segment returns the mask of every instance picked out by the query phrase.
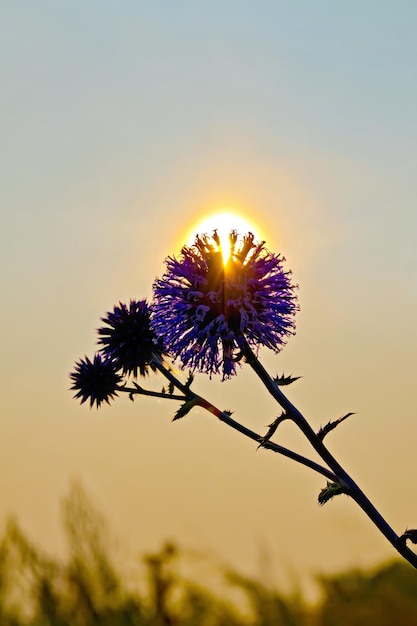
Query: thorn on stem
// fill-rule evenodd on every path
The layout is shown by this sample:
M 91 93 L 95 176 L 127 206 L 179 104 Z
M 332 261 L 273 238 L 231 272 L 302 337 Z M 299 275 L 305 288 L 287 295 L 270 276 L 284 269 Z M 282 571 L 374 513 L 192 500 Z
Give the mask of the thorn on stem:
M 322 441 L 327 434 L 333 430 L 342 422 L 352 415 L 356 414 L 354 412 L 350 412 L 334 421 L 329 421 L 325 426 L 320 428 L 320 429 L 317 433 L 317 437 Z
M 285 386 L 289 385 L 298 380 L 302 377 L 300 376 L 293 377 L 292 375 L 286 377 L 283 373 L 282 376 L 277 376 L 273 379 L 276 385 L 279 386 Z
M 407 540 L 410 540 L 413 544 L 417 544 L 417 529 L 406 529 L 406 531 L 399 538 L 399 540 L 405 543 L 406 543 Z
M 270 424 L 268 428 L 269 428 L 265 436 L 261 437 L 258 448 L 262 446 L 268 441 L 269 441 L 276 431 L 280 423 L 282 423 L 285 419 L 289 419 L 288 418 L 287 414 L 284 412 L 279 416 Z
M 318 497 L 318 502 L 320 506 L 322 506 L 331 499 L 336 496 L 344 493 L 347 494 L 347 490 L 338 483 L 327 481 L 326 487 L 321 490 Z
M 188 400 L 183 403 L 174 416 L 172 421 L 175 421 L 183 417 L 190 412 L 193 407 L 197 404 L 197 399 L 195 398 L 190 399 L 192 400 Z
M 192 372 L 190 370 L 187 381 L 185 384 L 186 389 L 188 389 L 189 390 L 193 381 L 194 381 L 194 376 Z

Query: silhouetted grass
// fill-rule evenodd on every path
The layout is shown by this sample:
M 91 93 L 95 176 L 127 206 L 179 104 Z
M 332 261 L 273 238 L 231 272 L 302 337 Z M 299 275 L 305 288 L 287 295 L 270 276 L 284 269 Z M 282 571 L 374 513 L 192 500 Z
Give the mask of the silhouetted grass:
M 147 574 L 145 590 L 140 591 L 113 562 L 108 546 L 105 523 L 89 502 L 81 488 L 77 487 L 64 504 L 64 518 L 69 554 L 65 560 L 52 559 L 31 543 L 14 520 L 9 520 L 0 543 L 0 626 L 363 626 L 393 626 L 417 626 L 417 575 L 412 567 L 402 562 L 393 562 L 372 571 L 353 570 L 336 575 L 318 577 L 321 593 L 320 600 L 314 605 L 308 604 L 299 589 L 289 594 L 232 570 L 223 571 L 224 590 L 220 595 L 209 590 L 204 580 L 190 580 L 179 574 L 181 553 L 174 544 L 167 543 L 156 553 L 142 557 Z M 236 588 L 244 601 L 226 600 L 228 596 L 236 598 Z

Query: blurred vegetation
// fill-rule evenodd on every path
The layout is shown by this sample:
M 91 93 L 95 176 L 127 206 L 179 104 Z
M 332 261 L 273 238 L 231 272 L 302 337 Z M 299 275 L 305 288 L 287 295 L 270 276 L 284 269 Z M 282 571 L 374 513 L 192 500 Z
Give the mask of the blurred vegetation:
M 393 626 L 417 626 L 417 572 L 408 564 L 395 561 L 372 571 L 354 570 L 331 576 L 321 576 L 316 579 L 322 592 L 314 605 L 308 603 L 299 590 L 284 594 L 273 586 L 230 570 L 221 571 L 224 592 L 218 593 L 209 590 L 206 580 L 196 580 L 181 573 L 181 553 L 175 545 L 167 543 L 158 552 L 142 557 L 144 580 L 127 573 L 124 567 L 115 565 L 105 522 L 93 507 L 80 487 L 76 485 L 64 503 L 64 519 L 69 555 L 63 560 L 54 559 L 33 545 L 14 520 L 9 520 L 0 541 L 0 626 L 364 626 Z

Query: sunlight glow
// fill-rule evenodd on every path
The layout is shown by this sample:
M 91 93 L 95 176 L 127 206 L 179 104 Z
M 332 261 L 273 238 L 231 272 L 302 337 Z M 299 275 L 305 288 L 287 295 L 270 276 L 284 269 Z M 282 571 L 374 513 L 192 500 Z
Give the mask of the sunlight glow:
M 259 241 L 258 229 L 252 224 L 242 217 L 231 211 L 223 211 L 212 215 L 204 219 L 196 226 L 192 228 L 187 244 L 190 246 L 194 243 L 196 235 L 200 235 L 204 234 L 211 235 L 216 228 L 220 239 L 224 265 L 226 264 L 230 254 L 229 235 L 232 230 L 236 230 L 238 233 L 243 235 L 251 231 Z

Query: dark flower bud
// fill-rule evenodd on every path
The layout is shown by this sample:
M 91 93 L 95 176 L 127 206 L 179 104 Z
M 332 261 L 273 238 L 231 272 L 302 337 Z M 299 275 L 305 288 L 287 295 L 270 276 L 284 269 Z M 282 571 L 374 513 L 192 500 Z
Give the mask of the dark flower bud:
M 113 360 L 117 370 L 122 370 L 123 374 L 132 374 L 136 378 L 139 372 L 142 377 L 149 373 L 149 368 L 156 369 L 152 360 L 155 355 L 161 358 L 163 351 L 163 341 L 158 339 L 150 324 L 151 309 L 145 300 L 136 301 L 131 299 L 130 306 L 120 303 L 114 307 L 113 311 L 107 313 L 102 319 L 106 325 L 97 330 L 100 337 L 98 343 L 102 345 L 101 350 L 102 354 Z
M 122 378 L 117 372 L 111 359 L 104 358 L 99 354 L 95 354 L 93 362 L 87 357 L 76 362 L 74 371 L 69 375 L 73 382 L 71 389 L 77 391 L 74 397 L 81 399 L 81 404 L 90 399 L 90 408 L 96 403 L 98 409 L 102 402 L 111 403 L 108 401 L 118 394 L 116 392 L 117 386 L 121 383 Z

